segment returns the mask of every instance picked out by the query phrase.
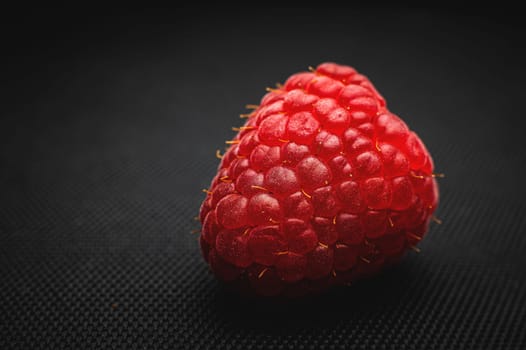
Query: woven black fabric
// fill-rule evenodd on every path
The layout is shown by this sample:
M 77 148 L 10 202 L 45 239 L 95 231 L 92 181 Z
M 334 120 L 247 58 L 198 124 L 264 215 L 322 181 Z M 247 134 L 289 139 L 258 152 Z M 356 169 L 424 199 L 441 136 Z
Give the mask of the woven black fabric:
M 0 145 L 0 349 L 522 349 L 526 348 L 526 248 L 524 122 L 525 49 L 519 19 L 484 13 L 456 13 L 425 10 L 319 9 L 204 12 L 188 9 L 99 14 L 94 11 L 45 12 L 36 11 L 4 20 L 3 40 L 7 61 L 3 66 Z M 289 74 L 329 60 L 353 66 L 371 79 L 393 110 L 421 136 L 434 157 L 437 171 L 447 174 L 440 182 L 441 202 L 437 215 L 444 224 L 435 224 L 420 245 L 421 253 L 411 252 L 397 265 L 375 278 L 308 300 L 281 302 L 241 299 L 225 290 L 209 272 L 198 250 L 195 215 L 218 162 L 214 154 L 232 134 L 246 103 L 258 103 L 266 88 L 284 80 Z

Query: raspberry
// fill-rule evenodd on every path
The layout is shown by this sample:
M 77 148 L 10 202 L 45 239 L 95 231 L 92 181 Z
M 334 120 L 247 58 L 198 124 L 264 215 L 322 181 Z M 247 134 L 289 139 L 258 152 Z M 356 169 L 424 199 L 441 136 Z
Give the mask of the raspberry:
M 201 231 L 200 243 L 204 257 L 218 278 L 241 290 L 264 296 L 309 294 L 368 276 L 397 261 L 424 237 L 438 203 L 438 190 L 431 157 L 419 137 L 397 116 L 388 110 L 385 101 L 368 79 L 353 68 L 333 63 L 323 63 L 311 71 L 294 74 L 281 86 L 268 92 L 250 114 L 241 116 L 249 118 L 232 140 L 227 142 L 230 146 L 221 158 L 218 169 L 200 209 Z

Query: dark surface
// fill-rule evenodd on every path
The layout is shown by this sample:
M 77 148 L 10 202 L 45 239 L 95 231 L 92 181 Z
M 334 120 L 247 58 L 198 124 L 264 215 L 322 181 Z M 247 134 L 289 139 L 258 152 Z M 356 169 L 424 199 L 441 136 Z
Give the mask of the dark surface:
M 0 349 L 171 349 L 175 348 L 278 349 L 402 349 L 524 349 L 526 345 L 526 246 L 524 126 L 525 46 L 519 19 L 502 14 L 418 10 L 376 11 L 365 9 L 250 10 L 238 15 L 227 11 L 202 13 L 187 9 L 102 14 L 86 9 L 65 13 L 35 10 L 5 15 L 3 35 L 4 51 L 0 137 Z M 402 117 L 419 134 L 434 157 L 437 171 L 447 174 L 440 182 L 441 202 L 437 215 L 444 224 L 434 225 L 420 246 L 422 253 L 411 252 L 398 265 L 374 279 L 306 301 L 283 303 L 243 300 L 221 289 L 201 258 L 197 242 L 195 215 L 218 162 L 214 154 L 233 134 L 229 127 L 238 125 L 246 103 L 258 103 L 266 87 L 326 60 L 351 65 L 369 77 L 387 100 L 391 110 Z

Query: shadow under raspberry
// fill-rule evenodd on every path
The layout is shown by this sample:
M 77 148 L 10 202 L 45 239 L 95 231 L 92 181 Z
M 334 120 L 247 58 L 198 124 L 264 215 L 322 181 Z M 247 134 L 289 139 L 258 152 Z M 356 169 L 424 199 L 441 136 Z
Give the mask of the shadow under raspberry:
M 408 302 L 406 297 L 412 284 L 411 279 L 416 278 L 416 273 L 411 263 L 405 259 L 399 264 L 389 267 L 378 275 L 357 281 L 349 286 L 339 286 L 319 294 L 294 298 L 280 297 L 268 298 L 243 296 L 230 290 L 223 285 L 220 286 L 211 303 L 216 314 L 222 322 L 238 329 L 257 330 L 272 334 L 283 334 L 303 332 L 310 329 L 317 332 L 322 331 L 330 331 L 342 323 L 346 324 L 381 317 L 385 313 L 389 314 L 400 310 L 400 303 Z

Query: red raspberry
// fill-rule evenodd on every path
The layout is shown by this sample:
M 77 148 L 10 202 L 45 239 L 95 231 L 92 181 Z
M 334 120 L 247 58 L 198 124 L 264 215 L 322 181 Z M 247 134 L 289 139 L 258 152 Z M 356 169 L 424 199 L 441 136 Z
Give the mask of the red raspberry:
M 389 111 L 384 100 L 369 80 L 351 67 L 330 63 L 322 63 L 314 70 L 291 75 L 282 87 L 269 90 L 241 128 L 224 155 L 200 211 L 202 230 L 200 241 L 204 257 L 217 277 L 238 287 L 260 295 L 301 294 L 319 291 L 336 284 L 344 284 L 377 272 L 383 267 L 398 260 L 408 249 L 415 246 L 425 234 L 438 203 L 438 189 L 433 172 L 433 161 L 421 140 L 401 119 Z

